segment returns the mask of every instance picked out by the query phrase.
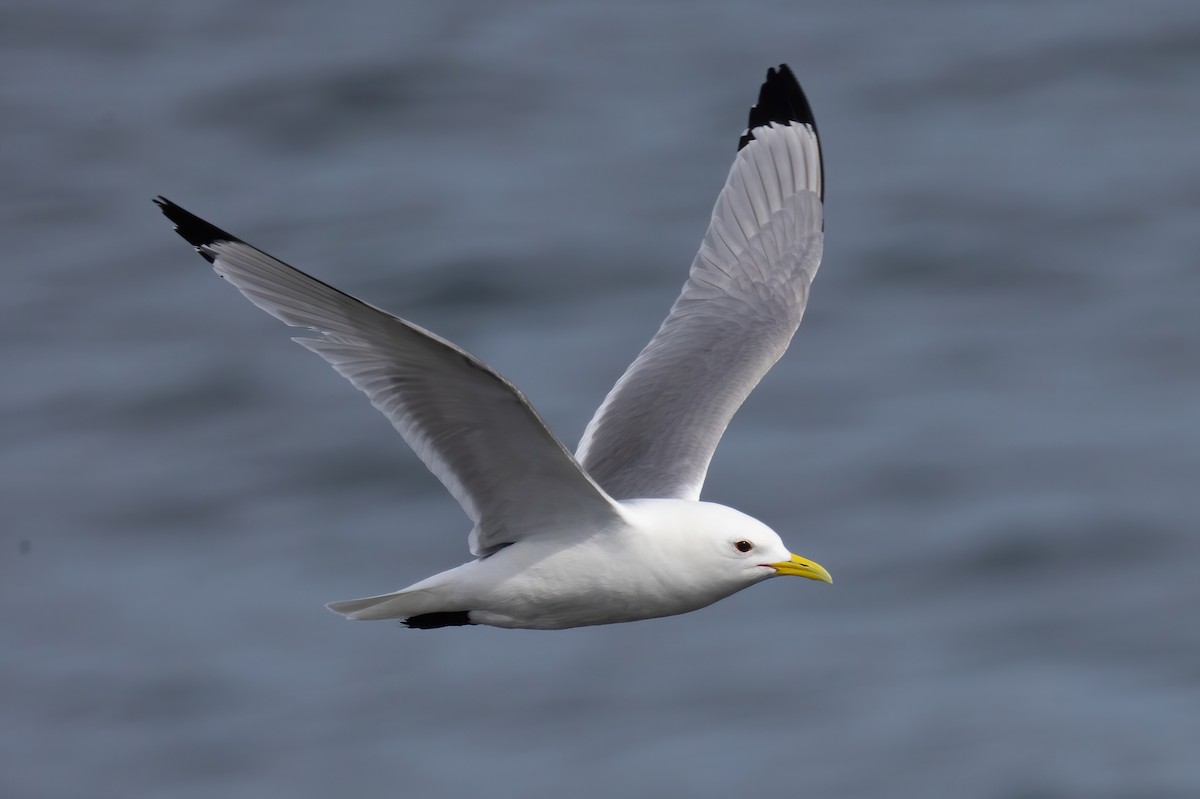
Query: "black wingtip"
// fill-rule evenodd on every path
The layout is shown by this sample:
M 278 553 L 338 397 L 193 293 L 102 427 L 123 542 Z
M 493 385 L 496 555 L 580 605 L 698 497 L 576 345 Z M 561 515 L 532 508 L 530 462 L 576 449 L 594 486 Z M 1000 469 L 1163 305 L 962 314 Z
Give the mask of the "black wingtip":
M 816 122 L 809 103 L 795 76 L 787 64 L 782 64 L 777 68 L 770 68 L 760 90 L 758 101 L 750 110 L 747 129 L 739 141 L 738 150 L 754 140 L 753 129 L 774 122 L 782 124 L 797 122 L 810 125 L 816 133 Z
M 199 254 L 211 263 L 215 260 L 210 253 L 202 248 L 217 242 L 240 242 L 238 238 L 198 217 L 162 196 L 158 196 L 153 201 L 170 221 L 174 223 L 176 232 L 198 250 Z

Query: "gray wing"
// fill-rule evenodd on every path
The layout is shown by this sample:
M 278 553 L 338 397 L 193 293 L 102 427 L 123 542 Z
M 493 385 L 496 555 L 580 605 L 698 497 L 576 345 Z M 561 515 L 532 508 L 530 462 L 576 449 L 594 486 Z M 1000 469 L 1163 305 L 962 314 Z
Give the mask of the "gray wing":
M 364 392 L 458 501 L 475 525 L 470 541 L 472 552 L 482 556 L 530 535 L 559 535 L 576 528 L 601 525 L 620 519 L 620 509 L 581 468 L 512 383 L 452 343 L 325 284 L 222 231 L 163 198 L 155 200 L 185 239 L 252 303 L 289 325 L 310 328 L 316 336 L 294 339 L 329 362 L 342 375 Z
M 782 356 L 801 320 L 812 280 L 820 263 L 823 240 L 822 200 L 823 180 L 819 142 L 809 106 L 789 69 L 770 70 L 726 183 L 717 200 L 710 225 L 682 292 L 661 328 L 613 388 L 589 424 L 577 450 L 577 459 L 594 479 L 614 498 L 663 497 L 698 499 L 713 452 L 733 415 L 770 367 Z

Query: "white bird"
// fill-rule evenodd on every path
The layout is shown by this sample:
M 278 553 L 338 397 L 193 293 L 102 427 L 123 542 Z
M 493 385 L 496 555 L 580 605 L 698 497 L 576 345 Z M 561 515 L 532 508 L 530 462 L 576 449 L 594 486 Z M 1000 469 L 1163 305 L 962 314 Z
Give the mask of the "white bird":
M 474 525 L 468 540 L 474 559 L 396 592 L 329 604 L 330 609 L 354 620 L 401 619 L 414 629 L 474 624 L 514 628 L 554 629 L 637 620 L 694 611 L 770 577 L 790 574 L 831 583 L 823 566 L 790 553 L 774 530 L 735 509 L 698 500 L 710 459 L 730 419 L 760 379 L 785 351 L 801 319 L 823 248 L 823 172 L 817 129 L 808 103 L 789 67 L 769 70 L 683 291 L 655 336 L 615 385 L 587 427 L 575 456 L 553 435 L 520 391 L 500 374 L 447 340 L 320 282 L 160 197 L 154 200 L 184 238 L 251 302 L 291 326 L 308 328 L 312 335 L 293 339 L 320 356 L 368 396 L 460 504 Z

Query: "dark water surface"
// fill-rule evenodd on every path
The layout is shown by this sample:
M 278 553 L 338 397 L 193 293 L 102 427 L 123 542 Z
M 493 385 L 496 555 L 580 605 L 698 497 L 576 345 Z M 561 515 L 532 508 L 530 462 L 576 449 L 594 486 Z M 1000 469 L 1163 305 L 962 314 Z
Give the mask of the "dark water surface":
M 1197 164 L 1200 5 L 1194 2 L 892 3 L 326 3 L 90 4 L 24 0 L 0 10 L 0 189 L 5 207 L 0 558 L 0 797 L 713 797 L 748 796 L 1146 799 L 1200 797 L 1200 366 L 1200 175 Z M 777 580 L 687 617 L 552 634 L 465 628 L 426 633 L 338 620 L 322 602 L 395 589 L 465 558 L 466 518 L 361 396 L 203 267 L 149 202 L 159 192 L 269 251 L 457 341 L 513 378 L 572 446 L 603 395 L 658 324 L 683 280 L 765 68 L 788 60 L 808 89 L 824 136 L 828 183 L 826 257 L 798 340 L 730 427 L 705 493 L 760 517 L 836 575 L 835 586 Z

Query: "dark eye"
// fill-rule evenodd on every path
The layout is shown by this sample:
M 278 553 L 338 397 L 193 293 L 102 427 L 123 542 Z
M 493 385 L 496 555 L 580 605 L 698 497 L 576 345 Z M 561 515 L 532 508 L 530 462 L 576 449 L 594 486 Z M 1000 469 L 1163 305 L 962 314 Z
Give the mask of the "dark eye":
M 747 553 L 753 549 L 753 545 L 748 540 L 738 540 L 734 545 L 737 550 L 742 553 Z

